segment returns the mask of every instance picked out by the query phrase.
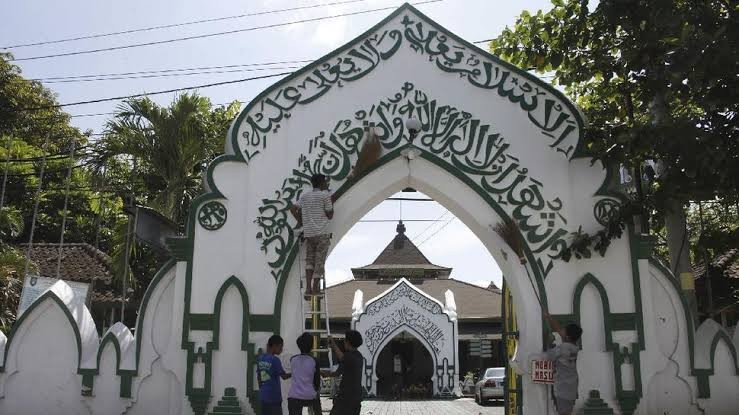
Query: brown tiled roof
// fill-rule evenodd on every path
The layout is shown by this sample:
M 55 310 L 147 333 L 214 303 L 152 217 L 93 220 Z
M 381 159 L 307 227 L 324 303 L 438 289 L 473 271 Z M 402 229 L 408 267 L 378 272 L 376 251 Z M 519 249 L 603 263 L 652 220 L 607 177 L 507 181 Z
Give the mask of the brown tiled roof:
M 451 268 L 442 267 L 431 263 L 414 243 L 409 239 L 405 233 L 405 227 L 402 221 L 398 224 L 396 235 L 379 255 L 372 264 L 365 266 L 353 269 L 353 271 L 384 270 L 407 269 L 413 268 L 421 270 L 428 270 L 441 271 L 441 275 L 448 276 L 451 272 Z
M 68 243 L 63 245 L 62 258 L 59 276 L 63 280 L 89 283 L 95 281 L 92 301 L 99 302 L 121 301 L 120 290 L 113 286 L 113 276 L 111 272 L 112 260 L 107 254 L 86 243 Z M 32 246 L 31 261 L 37 265 L 40 276 L 56 278 L 56 271 L 59 254 L 59 243 L 34 243 Z M 28 244 L 21 244 L 19 248 L 25 256 Z
M 501 317 L 501 294 L 497 292 L 458 280 L 444 278 L 446 279 L 422 279 L 411 281 L 415 286 L 437 300 L 444 304 L 445 300 L 445 292 L 449 289 L 454 293 L 459 319 L 478 319 L 485 318 L 489 319 Z M 365 303 L 391 287 L 395 282 L 372 280 L 351 280 L 327 288 L 328 307 L 331 318 L 342 319 L 351 319 L 352 305 L 355 292 L 358 289 L 362 290 Z
M 711 263 L 714 267 L 718 268 L 724 277 L 739 280 L 739 249 L 735 248 L 729 250 L 723 254 L 716 257 Z M 705 267 L 703 263 L 701 263 L 694 266 L 694 276 L 696 279 L 703 278 L 705 274 Z

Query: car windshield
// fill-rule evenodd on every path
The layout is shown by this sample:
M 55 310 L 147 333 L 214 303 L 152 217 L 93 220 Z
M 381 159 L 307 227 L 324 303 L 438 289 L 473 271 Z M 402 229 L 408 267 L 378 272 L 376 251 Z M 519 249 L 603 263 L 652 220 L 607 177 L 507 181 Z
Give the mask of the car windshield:
M 504 377 L 505 375 L 505 369 L 503 368 L 490 368 L 486 370 L 484 377 L 487 378 L 497 378 Z

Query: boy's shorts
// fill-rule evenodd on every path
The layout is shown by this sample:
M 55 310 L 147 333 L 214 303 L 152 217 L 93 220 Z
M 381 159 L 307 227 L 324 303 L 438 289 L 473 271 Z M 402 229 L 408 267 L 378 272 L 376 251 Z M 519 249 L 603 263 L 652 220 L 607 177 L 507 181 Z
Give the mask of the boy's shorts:
M 571 414 L 574 409 L 575 400 L 571 400 L 563 399 L 556 396 L 554 400 L 555 402 L 555 408 L 558 414 Z

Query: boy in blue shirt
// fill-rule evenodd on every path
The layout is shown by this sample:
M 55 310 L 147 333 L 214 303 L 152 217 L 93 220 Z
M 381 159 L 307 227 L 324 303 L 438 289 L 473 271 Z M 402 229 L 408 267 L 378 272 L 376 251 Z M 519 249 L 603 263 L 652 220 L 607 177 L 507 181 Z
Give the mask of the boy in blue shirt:
M 282 338 L 277 335 L 273 335 L 268 340 L 266 352 L 258 357 L 257 362 L 257 375 L 262 411 L 262 415 L 282 415 L 282 403 L 280 379 L 288 379 L 292 375 L 285 373 L 280 360 L 277 356 L 282 353 L 284 342 Z

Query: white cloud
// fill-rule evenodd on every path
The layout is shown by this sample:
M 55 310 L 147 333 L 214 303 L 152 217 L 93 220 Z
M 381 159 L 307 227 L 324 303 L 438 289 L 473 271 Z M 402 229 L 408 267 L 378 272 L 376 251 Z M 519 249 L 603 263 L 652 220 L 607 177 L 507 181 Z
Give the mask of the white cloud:
M 335 285 L 348 280 L 352 279 L 352 274 L 349 269 L 333 268 L 326 268 L 326 282 L 327 286 Z
M 334 49 L 347 41 L 347 33 L 348 21 L 346 17 L 339 17 L 341 18 L 330 19 L 317 23 L 311 38 L 312 42 L 320 46 Z

